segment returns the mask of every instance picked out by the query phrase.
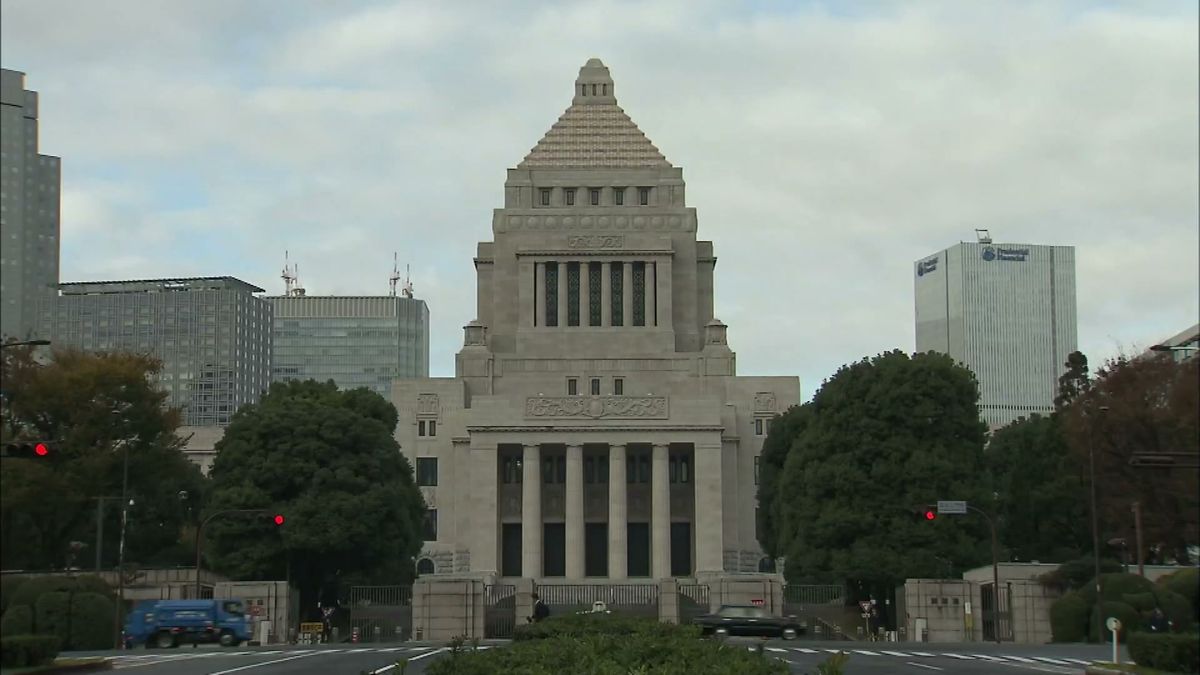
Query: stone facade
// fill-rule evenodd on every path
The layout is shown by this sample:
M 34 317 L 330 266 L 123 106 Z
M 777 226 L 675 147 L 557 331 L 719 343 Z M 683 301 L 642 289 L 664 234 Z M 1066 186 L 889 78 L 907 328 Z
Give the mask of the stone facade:
M 524 160 L 506 176 L 504 206 L 493 213 L 493 241 L 479 243 L 474 261 L 477 274 L 477 319 L 467 324 L 454 378 L 396 380 L 391 391 L 400 419 L 395 436 L 414 466 L 431 512 L 422 566 L 435 572 L 521 578 L 670 578 L 756 571 L 763 554 L 755 536 L 756 461 L 772 417 L 800 401 L 797 377 L 739 377 L 723 324 L 713 316 L 715 258 L 712 242 L 698 240 L 696 210 L 686 205 L 682 170 L 670 164 L 618 105 L 607 67 L 594 58 L 581 69 L 571 106 Z

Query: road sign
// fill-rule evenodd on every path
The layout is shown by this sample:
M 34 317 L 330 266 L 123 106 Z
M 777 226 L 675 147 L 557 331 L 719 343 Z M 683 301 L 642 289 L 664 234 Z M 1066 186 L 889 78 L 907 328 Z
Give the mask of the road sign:
M 859 603 L 860 607 L 864 613 L 869 613 L 871 609 L 872 605 L 870 601 L 860 601 Z
M 1106 627 L 1111 631 L 1116 632 L 1121 630 L 1122 625 L 1120 621 L 1115 617 L 1109 617 L 1106 621 Z
M 951 501 L 939 500 L 937 503 L 937 510 L 939 514 L 967 514 L 967 501 Z

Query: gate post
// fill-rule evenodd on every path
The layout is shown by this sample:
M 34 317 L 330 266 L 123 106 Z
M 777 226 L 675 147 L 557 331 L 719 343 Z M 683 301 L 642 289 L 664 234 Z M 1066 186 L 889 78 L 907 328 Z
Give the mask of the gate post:
M 676 579 L 672 578 L 659 580 L 659 618 L 660 622 L 675 624 L 679 624 L 679 604 L 678 583 Z
M 528 619 L 532 614 L 533 604 L 532 595 L 535 591 L 535 585 L 533 579 L 529 578 L 521 578 L 516 581 L 515 612 L 515 625 L 520 626 L 526 624 Z

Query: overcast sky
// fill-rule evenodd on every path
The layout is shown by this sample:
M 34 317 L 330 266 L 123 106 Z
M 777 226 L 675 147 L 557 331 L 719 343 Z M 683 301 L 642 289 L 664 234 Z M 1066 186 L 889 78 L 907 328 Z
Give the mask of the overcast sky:
M 232 275 L 281 294 L 284 251 L 289 250 L 309 294 L 386 294 L 395 250 L 432 314 L 431 375 L 451 375 L 464 324 L 473 318 L 475 242 L 491 239 L 491 209 L 501 206 L 505 169 L 516 165 L 569 104 L 578 68 L 590 57 L 602 58 L 616 82 L 619 103 L 673 164 L 682 167 L 702 239 L 713 240 L 718 258 L 716 315 L 728 324 L 741 374 L 799 374 L 805 399 L 843 363 L 893 348 L 914 349 L 913 261 L 989 228 L 997 242 L 1076 245 L 1080 346 L 1095 361 L 1154 343 L 1195 323 L 1200 312 L 1197 2 L 719 2 L 350 2 L 222 0 L 2 0 L 0 60 L 41 94 L 41 152 L 63 157 L 62 280 Z

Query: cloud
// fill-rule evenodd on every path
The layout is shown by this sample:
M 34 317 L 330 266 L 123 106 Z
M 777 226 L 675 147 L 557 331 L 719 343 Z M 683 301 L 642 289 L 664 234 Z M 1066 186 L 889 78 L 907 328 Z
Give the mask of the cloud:
M 760 3 L 742 7 L 715 2 L 431 3 L 164 3 L 142 0 L 91 3 L 4 0 L 3 66 L 28 71 L 27 86 L 42 92 L 41 151 L 64 157 L 63 278 L 74 279 L 230 273 L 279 293 L 283 250 L 289 250 L 310 293 L 383 293 L 395 250 L 433 314 L 431 373 L 451 375 L 463 325 L 474 317 L 474 243 L 491 239 L 491 210 L 502 205 L 505 168 L 515 166 L 568 105 L 577 68 L 589 57 L 600 56 L 612 70 L 620 103 L 672 162 L 684 168 L 689 204 L 699 209 L 701 239 L 713 239 L 718 257 L 716 303 L 745 374 L 800 374 L 806 396 L 841 364 L 891 348 L 913 349 L 913 261 L 988 228 L 999 241 L 1076 245 L 1080 346 L 1098 361 L 1121 345 L 1147 344 L 1195 322 L 1200 307 L 1197 26 L 1195 6 L 1128 3 Z

